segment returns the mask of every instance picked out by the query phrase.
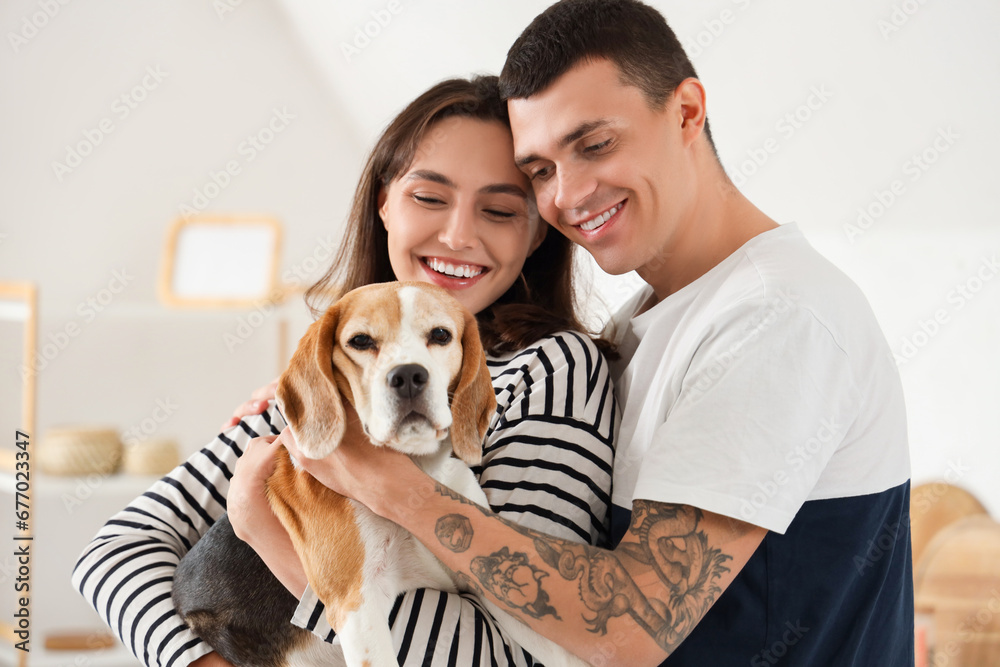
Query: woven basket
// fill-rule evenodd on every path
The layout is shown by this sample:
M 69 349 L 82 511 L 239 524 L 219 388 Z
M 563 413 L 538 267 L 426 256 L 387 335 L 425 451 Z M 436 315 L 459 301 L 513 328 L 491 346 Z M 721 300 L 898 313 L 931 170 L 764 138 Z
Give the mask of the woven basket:
M 933 613 L 934 654 L 945 656 L 948 667 L 995 667 L 1000 664 L 1000 524 L 986 515 L 975 515 L 958 520 L 939 532 L 928 544 L 918 566 L 914 568 L 915 603 L 916 609 Z M 936 659 L 932 664 L 945 664 Z
M 93 474 L 106 475 L 113 473 L 121 461 L 123 446 L 117 432 L 113 429 L 90 427 L 49 428 L 36 456 L 42 471 L 50 475 L 73 476 L 81 476 Z
M 179 464 L 179 452 L 177 444 L 174 440 L 164 439 L 154 439 L 145 441 L 125 448 L 122 469 L 123 473 L 145 476 L 161 476 L 166 474 Z

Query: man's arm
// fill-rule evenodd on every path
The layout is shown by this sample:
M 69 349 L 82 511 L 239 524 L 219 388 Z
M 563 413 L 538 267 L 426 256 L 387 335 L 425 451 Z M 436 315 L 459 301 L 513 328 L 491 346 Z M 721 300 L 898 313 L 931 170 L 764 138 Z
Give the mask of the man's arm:
M 629 531 L 614 551 L 571 542 L 519 527 L 474 504 L 431 479 L 405 457 L 363 443 L 351 444 L 337 450 L 348 459 L 370 457 L 365 467 L 381 472 L 371 477 L 356 465 L 335 455 L 320 465 L 310 462 L 310 471 L 324 482 L 369 505 L 376 512 L 408 529 L 473 589 L 520 618 L 531 627 L 586 660 L 635 665 L 658 665 L 678 646 L 745 565 L 766 534 L 765 529 L 683 505 L 635 501 Z M 415 493 L 425 500 L 416 507 L 405 501 Z

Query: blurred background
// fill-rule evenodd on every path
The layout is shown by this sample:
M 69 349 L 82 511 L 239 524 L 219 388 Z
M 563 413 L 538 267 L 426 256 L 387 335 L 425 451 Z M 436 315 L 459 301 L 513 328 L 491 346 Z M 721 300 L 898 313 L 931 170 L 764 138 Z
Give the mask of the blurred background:
M 310 319 L 298 296 L 232 308 L 177 309 L 162 303 L 157 290 L 170 225 L 185 213 L 274 218 L 285 230 L 276 268 L 281 283 L 306 284 L 326 271 L 366 152 L 389 119 L 430 84 L 453 75 L 500 72 L 508 46 L 548 1 L 366 0 L 333 3 L 320 0 L 89 0 L 2 0 L 0 15 L 0 281 L 28 281 L 38 286 L 36 445 L 61 426 L 100 426 L 133 436 L 132 444 L 171 438 L 183 458 L 210 440 L 237 404 L 275 376 Z M 996 193 L 1000 98 L 1000 5 L 994 1 L 852 0 L 810 4 L 791 0 L 655 1 L 687 49 L 708 91 L 709 118 L 722 162 L 734 181 L 760 208 L 780 222 L 796 222 L 818 248 L 858 282 L 868 296 L 898 361 L 907 396 L 914 483 L 944 479 L 971 491 L 995 517 L 1000 511 L 1000 434 L 995 417 L 1000 398 L 1000 200 Z M 104 519 L 149 485 L 145 476 L 93 476 L 61 479 L 36 490 L 35 643 L 51 628 L 95 627 L 97 618 L 68 585 L 68 568 Z M 2 395 L 6 448 L 18 426 L 22 369 L 15 337 L 5 341 Z M 604 300 L 591 314 L 595 325 L 639 283 L 634 275 L 608 279 L 591 266 L 588 278 Z M 0 564 L 0 590 L 11 588 L 11 558 Z

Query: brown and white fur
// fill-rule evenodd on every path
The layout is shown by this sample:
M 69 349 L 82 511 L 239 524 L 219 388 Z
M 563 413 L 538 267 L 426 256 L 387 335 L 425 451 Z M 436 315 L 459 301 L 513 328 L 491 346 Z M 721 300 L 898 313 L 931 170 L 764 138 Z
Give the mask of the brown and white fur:
M 474 318 L 441 288 L 421 283 L 389 283 L 366 286 L 348 293 L 308 329 L 278 385 L 277 400 L 302 453 L 309 458 L 324 458 L 336 448 L 345 430 L 344 400 L 353 405 L 371 442 L 409 454 L 432 478 L 485 507 L 486 499 L 468 465 L 480 463 L 483 437 L 497 405 Z M 408 532 L 326 487 L 296 467 L 284 449 L 280 449 L 276 469 L 267 484 L 270 504 L 290 535 L 311 587 L 325 606 L 328 623 L 338 632 L 345 665 L 397 666 L 387 618 L 398 594 L 423 587 L 457 593 L 456 581 L 451 572 Z M 213 604 L 199 586 L 219 587 L 216 573 L 198 582 L 175 583 L 175 604 L 189 623 L 209 641 L 229 646 L 262 634 L 257 628 L 236 634 L 226 629 L 240 610 L 204 610 Z M 271 650 L 269 661 L 246 660 L 256 652 L 248 645 L 227 660 L 271 666 L 337 662 L 326 647 L 315 646 L 319 639 L 287 624 L 288 634 L 296 637 Z M 546 665 L 583 664 L 580 660 L 534 632 L 489 601 L 483 601 L 512 638 Z M 212 559 L 229 552 L 231 528 L 225 528 L 225 542 L 209 550 Z M 204 563 L 182 564 L 178 571 L 196 572 Z M 289 621 L 287 616 L 267 621 L 268 629 Z M 231 568 L 245 576 L 245 566 L 235 561 Z M 240 606 L 239 596 L 230 596 L 225 604 Z M 260 619 L 245 619 L 245 626 Z

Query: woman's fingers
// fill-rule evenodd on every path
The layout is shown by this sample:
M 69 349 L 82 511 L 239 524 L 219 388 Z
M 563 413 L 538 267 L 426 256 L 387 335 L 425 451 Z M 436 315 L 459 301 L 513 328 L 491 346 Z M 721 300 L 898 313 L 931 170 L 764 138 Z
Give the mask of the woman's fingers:
M 276 379 L 271 382 L 253 391 L 251 395 L 251 399 L 245 402 L 236 408 L 231 418 L 221 426 L 223 431 L 238 424 L 240 420 L 248 416 L 257 415 L 263 413 L 267 408 L 270 400 L 275 398 L 278 379 Z
M 255 390 L 251 395 L 251 398 L 255 400 L 263 400 L 265 403 L 275 397 L 278 380 L 277 378 L 268 384 Z
M 299 450 L 295 439 L 291 429 L 286 427 L 286 428 L 282 430 L 277 439 L 278 444 L 283 445 L 289 452 L 292 457 L 301 462 L 304 458 Z
M 243 540 L 250 543 L 250 534 L 256 523 L 264 513 L 270 513 L 270 507 L 266 498 L 265 483 L 275 468 L 274 454 L 278 445 L 273 444 L 277 436 L 270 435 L 252 439 L 247 443 L 243 455 L 237 460 L 227 497 L 227 509 L 235 534 Z
M 237 461 L 234 475 L 241 474 L 246 477 L 251 477 L 258 479 L 269 477 L 275 467 L 274 454 L 280 443 L 275 444 L 278 436 L 268 435 L 251 439 L 246 446 L 243 454 Z

